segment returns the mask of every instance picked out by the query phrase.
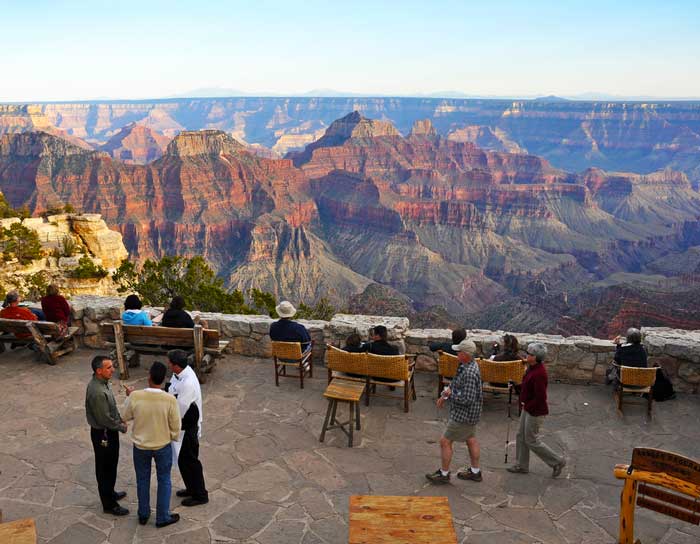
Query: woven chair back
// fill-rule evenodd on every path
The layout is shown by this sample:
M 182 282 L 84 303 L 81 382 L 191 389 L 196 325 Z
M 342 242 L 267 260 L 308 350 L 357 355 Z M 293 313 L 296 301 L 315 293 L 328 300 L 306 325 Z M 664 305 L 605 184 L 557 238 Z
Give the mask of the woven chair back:
M 507 383 L 511 381 L 517 384 L 521 383 L 526 370 L 525 366 L 521 360 L 511 361 L 504 361 L 500 362 L 483 359 L 476 359 L 480 368 L 481 378 L 483 382 L 494 383 Z
M 273 356 L 277 357 L 277 359 L 281 359 L 293 361 L 301 360 L 302 356 L 301 343 L 297 342 L 288 342 L 272 341 L 272 350 Z
M 454 378 L 460 363 L 457 356 L 446 353 L 440 351 L 438 361 L 438 371 L 439 375 L 445 377 L 450 378 Z
M 367 375 L 367 355 L 364 353 L 351 353 L 335 347 L 328 345 L 326 350 L 327 358 L 327 368 L 334 371 L 363 375 Z
M 620 366 L 620 381 L 624 386 L 650 387 L 654 385 L 657 372 L 657 368 L 640 368 L 636 367 Z
M 372 377 L 379 378 L 385 378 L 397 381 L 403 380 L 404 381 L 408 380 L 409 374 L 408 361 L 404 355 L 387 356 L 371 354 L 367 354 L 367 366 L 368 364 L 367 374 Z

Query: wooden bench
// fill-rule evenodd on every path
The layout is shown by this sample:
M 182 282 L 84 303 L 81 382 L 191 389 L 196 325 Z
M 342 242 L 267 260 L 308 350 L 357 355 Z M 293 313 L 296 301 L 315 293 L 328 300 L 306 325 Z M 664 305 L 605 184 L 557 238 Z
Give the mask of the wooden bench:
M 136 326 L 124 325 L 120 319 L 115 321 L 101 323 L 100 330 L 103 340 L 109 345 L 113 346 L 121 379 L 128 379 L 128 372 L 129 362 L 138 361 L 138 354 L 165 354 L 171 349 L 175 348 L 193 351 L 194 357 L 194 369 L 201 383 L 205 382 L 204 374 L 212 371 L 218 357 L 222 355 L 229 342 L 220 340 L 219 331 L 211 329 L 205 329 L 197 323 L 193 329 L 183 328 Z
M 617 464 L 614 469 L 614 476 L 625 481 L 621 496 L 620 524 L 618 540 L 620 544 L 634 544 L 634 525 L 635 505 L 696 525 L 700 525 L 700 462 L 666 451 L 649 448 L 634 448 L 630 465 Z
M 5 544 L 36 544 L 37 540 L 35 521 L 31 518 L 27 518 L 8 522 L 0 523 L 0 543 Z
M 326 431 L 335 428 L 340 428 L 348 437 L 348 443 L 349 447 L 353 447 L 353 429 L 361 430 L 360 417 L 359 402 L 364 391 L 365 387 L 364 383 L 350 381 L 339 379 L 333 379 L 324 393 L 329 402 L 320 437 L 320 442 L 324 442 Z M 347 402 L 349 409 L 349 421 L 342 423 L 337 421 L 336 416 L 337 406 L 338 402 Z M 353 425 L 353 417 L 355 420 Z
M 313 366 L 312 353 L 313 343 L 312 341 L 308 349 L 302 353 L 301 342 L 290 342 L 272 341 L 272 350 L 275 372 L 275 385 L 279 387 L 279 377 L 285 377 L 298 378 L 300 381 L 300 388 L 304 389 L 304 378 L 307 373 L 311 379 L 313 376 Z M 287 367 L 298 370 L 298 375 L 287 375 Z
M 0 353 L 4 352 L 6 342 L 22 345 L 35 344 L 38 348 L 37 353 L 48 364 L 55 365 L 61 355 L 74 351 L 77 347 L 75 337 L 78 327 L 69 327 L 65 335 L 61 336 L 59 327 L 57 323 L 42 321 L 35 321 L 0 318 Z M 17 334 L 22 335 L 30 334 L 30 337 L 18 338 Z
M 653 399 L 653 386 L 656 379 L 657 371 L 657 367 L 648 368 L 644 368 L 624 366 L 613 363 L 613 365 L 619 369 L 619 382 L 614 389 L 613 395 L 617 402 L 617 408 L 622 414 L 623 398 L 625 394 L 647 395 L 647 414 L 650 419 L 652 415 Z
M 327 358 L 328 380 L 329 384 L 333 378 L 337 378 L 349 381 L 365 382 L 366 388 L 366 405 L 369 406 L 371 395 L 404 400 L 404 412 L 409 412 L 409 399 L 416 399 L 414 378 L 415 356 L 410 354 L 387 356 L 364 353 L 350 353 L 328 344 L 326 352 Z M 403 397 L 388 394 L 376 393 L 376 385 L 403 388 Z
M 398 496 L 351 496 L 349 504 L 349 544 L 456 544 L 457 540 L 449 504 L 448 497 Z

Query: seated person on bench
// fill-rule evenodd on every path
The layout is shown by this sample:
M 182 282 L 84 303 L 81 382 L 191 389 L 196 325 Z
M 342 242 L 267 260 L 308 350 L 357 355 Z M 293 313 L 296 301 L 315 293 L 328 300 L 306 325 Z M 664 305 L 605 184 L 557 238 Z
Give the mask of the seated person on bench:
M 149 313 L 141 309 L 143 305 L 138 296 L 133 294 L 126 297 L 124 305 L 125 310 L 122 314 L 122 320 L 125 325 L 152 326 L 152 322 Z
M 0 318 L 7 319 L 13 319 L 31 321 L 37 321 L 38 319 L 36 315 L 28 308 L 19 306 L 20 298 L 18 291 L 11 291 L 7 293 L 3 306 L 5 307 L 0 312 Z M 24 340 L 32 338 L 32 334 L 29 332 L 24 333 L 19 333 L 15 334 L 16 338 L 20 340 Z M 28 347 L 33 350 L 34 343 L 29 343 Z M 17 347 L 13 342 L 11 348 Z

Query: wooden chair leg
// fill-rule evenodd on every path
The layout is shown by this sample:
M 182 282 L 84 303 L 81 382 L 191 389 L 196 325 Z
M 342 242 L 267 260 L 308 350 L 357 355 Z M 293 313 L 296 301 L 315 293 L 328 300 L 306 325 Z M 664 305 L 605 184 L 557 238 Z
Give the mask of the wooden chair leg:
M 360 405 L 359 401 L 353 403 L 356 414 L 356 428 L 357 430 L 361 430 L 360 416 L 360 410 L 359 405 Z
M 370 403 L 370 399 L 371 389 L 369 380 L 368 378 L 366 382 L 365 395 L 365 402 L 367 407 L 369 407 Z
M 410 384 L 405 384 L 404 387 L 404 412 L 407 413 L 409 412 L 409 394 Z
M 437 398 L 439 398 L 441 394 L 442 390 L 442 376 L 438 375 L 438 381 L 437 394 Z
M 303 389 L 304 389 L 304 375 L 305 373 L 303 365 L 300 365 L 299 368 L 300 384 L 300 388 Z
M 617 393 L 617 407 L 618 411 L 622 413 L 623 411 L 622 407 L 623 403 L 623 394 L 622 390 L 618 390 Z
M 348 402 L 349 412 L 349 418 L 348 423 L 349 435 L 348 446 L 351 447 L 353 446 L 353 435 L 355 422 L 354 421 L 354 413 L 355 411 L 353 406 L 354 402 Z
M 320 442 L 324 442 L 325 436 L 326 431 L 329 425 L 329 419 L 331 414 L 332 406 L 335 400 L 329 399 L 328 404 L 327 410 L 322 429 L 320 437 Z
M 417 398 L 415 387 L 415 378 L 412 378 L 411 383 L 412 397 L 414 401 L 418 399 Z
M 653 393 L 653 388 L 648 394 L 647 403 L 648 401 L 647 413 L 649 418 L 653 417 L 652 416 Z
M 309 378 L 313 378 L 313 359 L 311 356 L 309 359 Z
M 279 372 L 278 368 L 277 359 L 278 358 L 274 357 L 274 361 L 275 379 L 275 384 L 278 388 L 279 386 Z

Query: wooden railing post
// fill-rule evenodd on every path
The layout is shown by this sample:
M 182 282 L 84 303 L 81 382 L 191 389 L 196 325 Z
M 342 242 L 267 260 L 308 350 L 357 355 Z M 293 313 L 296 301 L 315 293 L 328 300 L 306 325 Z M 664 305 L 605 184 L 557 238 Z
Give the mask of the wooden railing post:
M 123 333 L 122 320 L 116 320 L 112 322 L 114 331 L 116 356 L 121 380 L 129 379 L 128 366 L 125 359 L 125 345 Z
M 635 506 L 638 482 L 631 479 L 625 479 L 623 490 L 621 494 L 620 526 L 619 537 L 619 544 L 634 544 L 634 522 Z
M 203 328 L 201 324 L 195 324 L 193 332 L 194 353 L 195 363 L 195 372 L 202 384 L 204 380 L 201 369 L 204 352 Z

